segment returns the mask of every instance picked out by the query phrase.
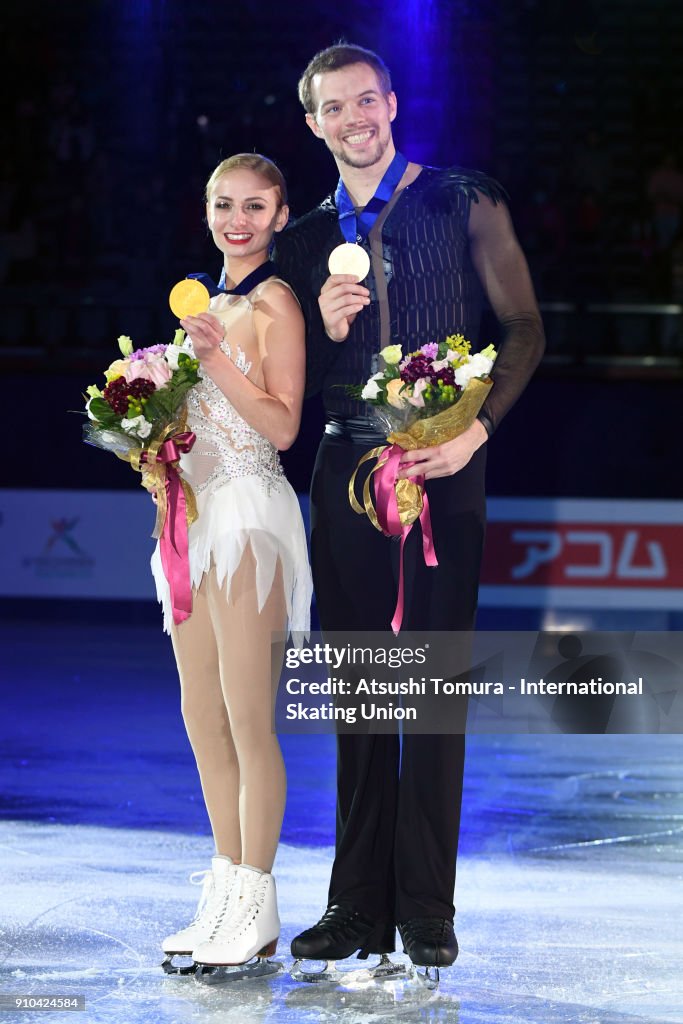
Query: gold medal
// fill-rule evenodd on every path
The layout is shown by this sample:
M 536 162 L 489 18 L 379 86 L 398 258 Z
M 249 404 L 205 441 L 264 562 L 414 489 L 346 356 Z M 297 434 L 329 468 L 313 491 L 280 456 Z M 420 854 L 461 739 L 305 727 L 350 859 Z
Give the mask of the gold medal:
M 172 289 L 169 296 L 169 305 L 175 316 L 181 319 L 191 315 L 197 315 L 208 310 L 210 299 L 209 291 L 201 282 L 195 279 L 184 279 L 176 284 Z
M 367 275 L 370 269 L 370 259 L 366 251 L 359 245 L 347 242 L 339 245 L 331 252 L 328 261 L 329 274 L 345 274 L 355 276 L 358 282 L 362 281 Z

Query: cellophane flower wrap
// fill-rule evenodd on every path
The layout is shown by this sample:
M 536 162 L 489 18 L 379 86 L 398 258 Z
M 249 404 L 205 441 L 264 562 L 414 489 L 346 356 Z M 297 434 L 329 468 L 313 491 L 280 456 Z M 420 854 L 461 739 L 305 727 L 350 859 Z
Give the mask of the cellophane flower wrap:
M 171 591 L 175 623 L 188 617 L 191 610 L 191 593 L 187 552 L 187 529 L 197 518 L 196 499 L 190 487 L 180 474 L 178 465 L 181 455 L 191 450 L 196 436 L 186 429 L 185 400 L 188 392 L 199 380 L 199 361 L 195 358 L 191 340 L 179 329 L 170 345 L 161 344 L 135 350 L 129 337 L 122 335 L 118 340 L 121 357 L 112 362 L 104 374 L 106 383 L 103 388 L 93 384 L 86 389 L 86 411 L 89 421 L 84 427 L 84 441 L 113 453 L 141 473 L 141 484 L 156 497 L 157 515 L 153 536 L 160 540 L 162 561 Z
M 438 445 L 457 437 L 472 426 L 492 386 L 490 373 L 497 354 L 492 345 L 477 353 L 472 353 L 470 343 L 459 333 L 440 342 L 429 343 L 404 356 L 401 345 L 389 345 L 380 352 L 385 367 L 375 374 L 362 386 L 349 388 L 350 393 L 371 404 L 374 416 L 387 434 L 387 445 L 373 449 L 362 458 L 349 484 L 349 500 L 355 512 L 367 515 L 375 527 L 387 536 L 401 536 L 403 542 L 415 521 L 419 519 L 423 530 L 423 550 L 427 564 L 437 565 L 431 532 L 428 501 L 424 488 L 424 478 L 398 479 L 400 460 L 404 452 Z M 358 501 L 355 491 L 356 474 L 360 465 L 374 458 L 377 463 L 364 483 L 362 504 Z M 403 596 L 401 571 L 398 603 L 392 626 L 397 633 L 402 619 Z M 375 490 L 374 501 L 370 488 L 373 475 Z

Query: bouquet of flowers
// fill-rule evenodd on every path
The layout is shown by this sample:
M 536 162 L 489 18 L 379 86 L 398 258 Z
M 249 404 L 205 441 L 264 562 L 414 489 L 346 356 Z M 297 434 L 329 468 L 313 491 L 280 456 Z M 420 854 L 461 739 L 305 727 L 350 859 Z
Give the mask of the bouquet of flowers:
M 351 394 L 370 403 L 387 436 L 387 445 L 374 448 L 360 460 L 349 484 L 349 498 L 352 508 L 359 514 L 366 514 L 376 528 L 388 536 L 402 536 L 402 545 L 414 522 L 419 519 L 423 532 L 425 562 L 430 565 L 437 565 L 431 531 L 428 500 L 424 488 L 424 476 L 398 480 L 399 463 L 404 452 L 437 445 L 459 436 L 473 424 L 493 383 L 489 375 L 497 354 L 492 345 L 472 355 L 470 343 L 459 333 L 437 343 L 429 343 L 404 357 L 401 345 L 389 345 L 380 352 L 385 368 L 374 374 L 365 384 L 347 389 Z M 362 506 L 355 495 L 355 479 L 360 465 L 374 458 L 377 462 L 364 484 Z M 392 625 L 395 633 L 400 629 L 403 607 L 402 558 L 398 602 Z M 375 475 L 375 502 L 370 493 L 370 481 Z
M 407 432 L 424 447 L 440 443 L 444 439 L 432 440 L 429 432 L 447 421 L 441 420 L 438 424 L 425 424 L 415 432 L 413 428 L 418 422 L 430 419 L 447 410 L 452 410 L 447 420 L 451 421 L 457 406 L 461 421 L 466 407 L 470 410 L 480 400 L 474 416 L 466 416 L 471 421 L 463 429 L 470 425 L 481 407 L 491 385 L 489 374 L 496 356 L 495 348 L 490 345 L 482 351 L 472 355 L 470 343 L 460 334 L 448 337 L 440 343 L 429 343 L 404 358 L 400 344 L 387 346 L 380 353 L 385 365 L 383 370 L 373 375 L 362 388 L 351 389 L 362 399 L 372 404 L 379 419 L 389 431 Z
M 90 421 L 84 428 L 84 440 L 122 456 L 141 446 L 142 442 L 152 443 L 175 418 L 184 401 L 186 393 L 198 380 L 198 361 L 194 357 L 191 342 L 182 330 L 177 330 L 172 344 L 160 344 L 134 351 L 132 339 L 122 334 L 117 340 L 122 357 L 112 362 L 104 374 L 107 383 L 103 389 L 93 384 L 87 388 L 86 412 Z
M 90 385 L 86 390 L 86 411 L 89 421 L 84 428 L 84 441 L 114 453 L 141 473 L 143 486 L 156 496 L 157 516 L 153 537 L 160 539 L 162 563 L 171 591 L 175 623 L 188 617 L 191 610 L 191 592 L 187 554 L 187 528 L 197 517 L 196 499 L 191 489 L 178 472 L 179 456 L 191 450 L 196 436 L 186 429 L 184 404 L 187 393 L 199 380 L 199 362 L 194 356 L 191 340 L 180 330 L 176 330 L 173 342 L 135 350 L 131 338 L 122 335 L 117 339 L 122 358 L 114 360 L 105 372 L 106 386 Z

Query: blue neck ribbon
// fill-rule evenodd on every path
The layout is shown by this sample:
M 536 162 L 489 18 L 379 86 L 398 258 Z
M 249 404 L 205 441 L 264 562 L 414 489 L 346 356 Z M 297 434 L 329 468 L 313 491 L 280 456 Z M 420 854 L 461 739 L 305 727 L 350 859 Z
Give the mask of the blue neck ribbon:
M 401 153 L 397 152 L 387 169 L 374 194 L 361 213 L 357 214 L 347 190 L 340 177 L 335 193 L 335 201 L 341 231 L 346 241 L 353 243 L 360 242 L 367 237 L 378 216 L 386 204 L 390 200 L 408 165 L 408 161 Z
M 207 289 L 212 298 L 221 293 L 232 295 L 245 295 L 267 278 L 278 275 L 278 268 L 273 261 L 268 260 L 259 266 L 246 277 L 233 289 L 227 289 L 225 285 L 226 275 L 224 268 L 217 286 L 211 277 L 204 273 L 194 273 L 186 275 L 189 279 L 199 280 Z

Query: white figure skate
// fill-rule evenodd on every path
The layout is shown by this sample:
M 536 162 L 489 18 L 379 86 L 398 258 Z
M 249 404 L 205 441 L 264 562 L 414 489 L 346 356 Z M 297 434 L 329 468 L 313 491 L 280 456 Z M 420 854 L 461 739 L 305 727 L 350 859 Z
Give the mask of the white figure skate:
M 173 964 L 173 957 L 191 957 L 195 947 L 211 935 L 222 911 L 232 898 L 236 898 L 235 883 L 236 866 L 228 856 L 217 855 L 212 858 L 212 868 L 207 871 L 194 873 L 190 877 L 192 884 L 202 884 L 202 891 L 194 919 L 187 927 L 165 938 L 161 946 L 166 957 L 161 965 L 165 973 L 172 975 L 186 975 L 195 973 L 197 965 L 193 962 L 183 965 Z
M 236 883 L 234 889 L 235 899 L 231 899 L 218 919 L 210 937 L 195 948 L 192 955 L 197 966 L 195 980 L 210 984 L 232 981 L 247 977 L 267 976 L 282 970 L 282 964 L 269 960 L 276 950 L 280 932 L 280 922 L 277 909 L 275 880 L 272 875 L 246 865 L 238 865 L 235 869 Z

